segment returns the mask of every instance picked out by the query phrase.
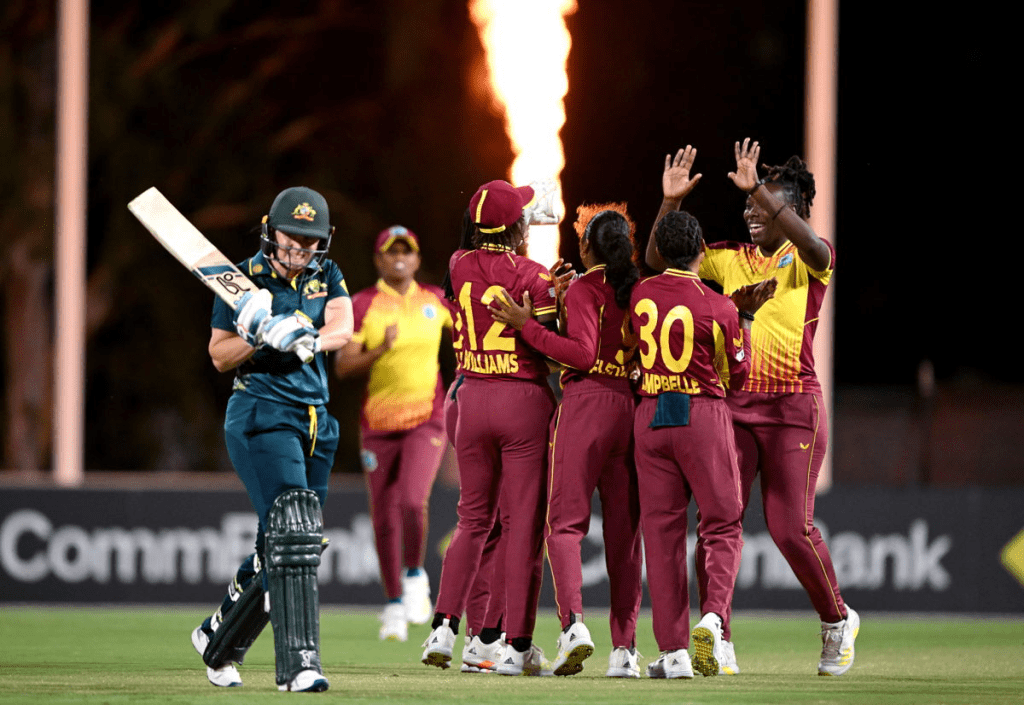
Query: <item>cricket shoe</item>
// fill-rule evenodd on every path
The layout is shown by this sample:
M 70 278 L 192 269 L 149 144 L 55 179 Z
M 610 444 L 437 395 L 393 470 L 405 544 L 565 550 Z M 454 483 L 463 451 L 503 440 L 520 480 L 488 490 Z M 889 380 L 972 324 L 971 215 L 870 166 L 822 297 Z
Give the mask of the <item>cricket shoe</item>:
M 647 666 L 647 674 L 649 678 L 660 679 L 664 678 L 671 679 L 692 679 L 694 675 L 689 654 L 685 648 L 672 651 L 662 652 L 661 656 Z
M 723 658 L 719 663 L 719 675 L 738 675 L 740 671 L 736 657 L 733 642 L 722 639 L 722 644 Z
M 323 692 L 329 689 L 329 682 L 321 673 L 315 670 L 310 669 L 301 671 L 287 683 L 278 686 L 279 691 L 302 692 Z
M 472 636 L 466 635 L 462 656 L 461 672 L 468 673 L 493 673 L 502 654 L 504 646 L 502 640 L 497 640 L 490 644 L 486 644 L 476 635 Z
M 402 603 L 405 609 L 405 619 L 414 624 L 425 624 L 430 622 L 434 613 L 430 597 L 431 591 L 428 577 L 424 569 L 418 568 L 418 574 L 409 576 L 408 569 L 402 579 Z
M 214 685 L 220 687 L 239 687 L 243 684 L 235 664 L 229 662 L 218 668 L 207 667 L 207 675 L 210 682 Z M 192 644 L 198 653 L 203 656 L 209 643 L 209 637 L 200 626 L 193 631 L 191 636 Z
M 434 629 L 423 644 L 425 648 L 421 659 L 423 663 L 445 669 L 449 668 L 453 653 L 456 637 L 455 633 L 451 628 L 449 618 L 444 618 L 441 625 Z
M 822 622 L 822 652 L 818 667 L 818 674 L 822 676 L 839 676 L 847 672 L 853 664 L 855 655 L 854 643 L 859 632 L 860 620 L 858 613 L 847 605 L 847 618 L 837 623 L 828 623 Z
M 605 677 L 620 678 L 640 678 L 639 657 L 642 655 L 634 648 L 617 647 L 611 652 L 609 658 L 609 666 Z
M 694 654 L 692 662 L 693 669 L 706 677 L 719 675 L 720 665 L 725 659 L 722 642 L 721 618 L 717 615 L 710 612 L 704 615 L 691 634 L 691 640 L 694 645 Z
M 517 651 L 512 644 L 506 644 L 496 670 L 500 675 L 550 676 L 554 675 L 551 664 L 546 660 L 543 650 L 533 644 L 525 651 Z
M 558 676 L 569 676 L 577 674 L 583 670 L 583 661 L 591 656 L 594 651 L 594 643 L 588 630 L 582 621 L 575 621 L 562 631 L 557 640 L 557 655 L 553 665 L 553 673 Z
M 406 613 L 404 605 L 399 602 L 393 602 L 386 605 L 380 617 L 382 624 L 379 631 L 379 639 L 392 641 L 403 642 L 407 641 L 408 637 L 408 624 L 406 620 Z

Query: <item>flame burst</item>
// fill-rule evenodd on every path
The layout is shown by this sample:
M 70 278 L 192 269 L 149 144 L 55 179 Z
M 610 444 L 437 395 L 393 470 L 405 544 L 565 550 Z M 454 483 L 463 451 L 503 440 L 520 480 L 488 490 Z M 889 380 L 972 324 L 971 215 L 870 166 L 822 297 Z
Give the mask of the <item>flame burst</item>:
M 576 11 L 576 0 L 470 0 L 470 13 L 484 44 L 496 108 L 506 116 L 506 128 L 515 157 L 508 176 L 511 183 L 521 185 L 544 179 L 553 179 L 558 186 L 555 201 L 559 213 L 564 213 L 559 177 L 565 162 L 559 132 L 565 121 L 563 99 L 568 89 L 566 63 L 571 41 L 564 19 Z M 530 228 L 529 256 L 548 267 L 558 259 L 559 234 L 557 225 L 535 225 Z

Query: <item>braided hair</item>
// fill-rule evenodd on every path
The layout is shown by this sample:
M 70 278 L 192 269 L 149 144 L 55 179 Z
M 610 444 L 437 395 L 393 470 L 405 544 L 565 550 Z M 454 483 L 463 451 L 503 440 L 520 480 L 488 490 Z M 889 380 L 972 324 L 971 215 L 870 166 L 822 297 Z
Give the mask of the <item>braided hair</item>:
M 636 250 L 634 243 L 635 225 L 627 213 L 625 203 L 584 204 L 577 208 L 578 217 L 574 225 L 581 240 L 588 241 L 597 259 L 606 265 L 605 273 L 608 283 L 614 288 L 617 306 L 627 309 L 633 286 L 638 280 L 640 273 L 635 260 Z
M 472 243 L 475 248 L 479 248 L 485 245 L 493 245 L 515 251 L 522 242 L 527 226 L 526 216 L 522 215 L 515 223 L 507 226 L 498 232 L 486 233 L 476 227 L 472 237 Z
M 798 214 L 803 218 L 809 218 L 812 201 L 816 193 L 813 174 L 808 171 L 806 162 L 794 155 L 787 160 L 785 164 L 778 166 L 761 165 L 768 171 L 764 181 L 768 183 L 777 183 L 781 185 L 787 201 L 794 205 Z
M 653 236 L 661 256 L 670 267 L 681 269 L 687 269 L 703 249 L 703 236 L 702 229 L 697 219 L 687 211 L 670 211 L 658 222 Z

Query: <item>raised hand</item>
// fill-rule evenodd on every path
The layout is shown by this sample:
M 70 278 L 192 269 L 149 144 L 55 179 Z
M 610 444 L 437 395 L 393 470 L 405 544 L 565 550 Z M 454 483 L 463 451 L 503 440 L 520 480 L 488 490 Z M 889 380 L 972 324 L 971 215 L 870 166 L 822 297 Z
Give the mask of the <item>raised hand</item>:
M 250 345 L 257 347 L 262 344 L 261 335 L 261 327 L 270 317 L 271 313 L 273 296 L 267 289 L 260 289 L 255 292 L 247 292 L 239 301 L 233 316 L 233 322 L 239 335 Z
M 742 145 L 737 141 L 734 146 L 734 150 L 737 166 L 736 171 L 728 173 L 728 176 L 738 188 L 749 193 L 759 182 L 757 174 L 757 163 L 760 152 L 760 147 L 757 141 L 751 142 L 749 137 L 744 139 Z
M 502 289 L 499 295 L 494 297 L 493 301 L 489 304 L 490 313 L 495 320 L 511 326 L 517 330 L 521 330 L 525 324 L 533 315 L 533 307 L 528 291 L 524 292 L 523 305 L 518 305 L 506 290 Z
M 702 174 L 696 174 L 691 177 L 691 170 L 696 156 L 697 150 L 688 144 L 684 149 L 679 149 L 674 157 L 670 154 L 666 155 L 664 169 L 662 178 L 663 194 L 666 199 L 681 200 L 687 196 L 701 179 Z
M 534 189 L 535 196 L 533 205 L 525 210 L 528 225 L 541 225 L 558 224 L 561 220 L 555 200 L 558 194 L 557 185 L 553 179 L 531 182 L 530 186 Z

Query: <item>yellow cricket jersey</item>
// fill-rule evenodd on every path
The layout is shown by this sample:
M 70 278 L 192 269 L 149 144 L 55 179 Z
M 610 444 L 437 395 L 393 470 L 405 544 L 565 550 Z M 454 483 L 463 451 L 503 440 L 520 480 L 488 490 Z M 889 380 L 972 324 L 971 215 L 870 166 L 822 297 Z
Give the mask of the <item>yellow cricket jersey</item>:
M 721 242 L 705 246 L 705 256 L 699 271 L 699 277 L 717 282 L 727 295 L 744 285 L 760 282 L 775 276 L 778 286 L 774 298 L 765 303 L 756 315 L 751 332 L 752 355 L 750 373 L 742 389 L 751 392 L 784 393 L 820 392 L 820 385 L 815 374 L 813 355 L 813 337 L 816 330 L 821 304 L 835 266 L 835 249 L 826 239 L 830 254 L 829 267 L 821 272 L 813 271 L 802 261 L 794 244 L 787 242 L 776 252 L 768 256 L 762 255 L 758 247 L 752 244 Z
M 442 329 L 453 327 L 451 314 L 440 288 L 413 282 L 404 297 L 380 279 L 375 286 L 359 292 L 353 298 L 355 332 L 351 341 L 362 343 L 365 349 L 373 349 L 383 344 L 386 327 L 397 323 L 397 336 L 391 349 L 374 362 L 371 368 L 365 401 L 362 410 L 362 422 L 367 429 L 378 431 L 401 431 L 420 425 L 440 411 L 440 399 L 443 394 L 439 370 L 438 353 Z

